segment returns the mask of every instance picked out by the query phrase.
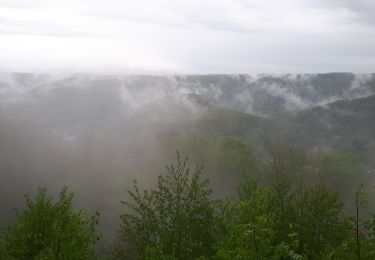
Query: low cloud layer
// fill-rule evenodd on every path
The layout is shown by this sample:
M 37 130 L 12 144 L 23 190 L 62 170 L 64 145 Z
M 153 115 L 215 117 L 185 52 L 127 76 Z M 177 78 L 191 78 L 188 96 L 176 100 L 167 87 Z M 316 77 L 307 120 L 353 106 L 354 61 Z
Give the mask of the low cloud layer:
M 372 0 L 319 1 L 305 0 L 263 1 L 251 0 L 207 0 L 147 1 L 109 0 L 104 2 L 96 0 L 84 0 L 50 1 L 0 0 L 0 71 L 6 71 L 127 73 L 204 73 L 315 72 L 340 71 L 372 72 L 375 64 L 375 19 L 373 15 L 375 11 L 375 4 Z

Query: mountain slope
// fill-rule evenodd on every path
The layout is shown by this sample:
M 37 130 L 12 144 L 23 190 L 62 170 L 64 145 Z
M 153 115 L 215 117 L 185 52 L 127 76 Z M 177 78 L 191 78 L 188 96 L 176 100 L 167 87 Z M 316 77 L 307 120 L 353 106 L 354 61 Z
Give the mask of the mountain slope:
M 168 76 L 122 75 L 107 76 L 103 75 L 79 74 L 68 75 L 26 74 L 18 74 L 0 73 L 0 102 L 4 103 L 10 100 L 35 99 L 48 95 L 54 90 L 61 88 L 83 89 L 92 88 L 96 89 L 105 88 L 117 89 L 124 104 L 139 107 L 145 104 L 167 96 L 177 98 L 187 94 L 195 94 L 211 100 L 219 106 L 225 107 L 248 113 L 254 113 L 259 115 L 276 116 L 293 111 L 298 111 L 330 103 L 334 101 L 365 97 L 375 93 L 375 74 L 367 74 L 338 73 L 316 74 L 295 74 L 275 75 L 271 74 L 251 75 L 242 74 L 236 75 L 172 75 Z

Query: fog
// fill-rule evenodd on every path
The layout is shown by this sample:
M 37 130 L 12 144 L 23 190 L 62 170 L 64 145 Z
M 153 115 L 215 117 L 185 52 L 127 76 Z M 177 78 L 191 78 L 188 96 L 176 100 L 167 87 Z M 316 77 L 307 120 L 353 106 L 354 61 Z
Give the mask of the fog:
M 99 229 L 105 235 L 99 246 L 104 253 L 115 236 L 124 209 L 119 201 L 129 199 L 127 192 L 135 178 L 143 189 L 156 186 L 156 177 L 165 172 L 165 165 L 175 162 L 176 150 L 190 159 L 191 166 L 203 164 L 203 176 L 209 178 L 214 198 L 222 198 L 233 195 L 244 174 L 256 172 L 258 165 L 269 159 L 264 143 L 269 140 L 294 148 L 307 156 L 334 154 L 338 159 L 337 166 L 341 161 L 360 165 L 373 182 L 375 147 L 375 0 L 346 0 L 342 1 L 302 0 L 202 0 L 136 0 L 78 0 L 52 1 L 0 0 L 0 224 L 9 225 L 15 218 L 15 208 L 25 208 L 25 193 L 35 195 L 38 187 L 47 187 L 48 193 L 55 196 L 65 185 L 75 194 L 74 207 L 92 212 L 97 209 L 101 214 Z M 346 196 L 353 191 L 341 183 L 353 185 L 360 177 L 352 174 L 357 168 L 329 168 L 329 157 L 327 166 L 342 183 L 333 178 L 332 185 Z M 348 175 L 342 178 L 335 171 Z
M 155 177 L 164 172 L 164 165 L 174 161 L 176 149 L 182 151 L 184 156 L 191 156 L 193 152 L 184 145 L 189 137 L 200 132 L 202 121 L 208 119 L 210 109 L 223 108 L 255 115 L 261 118 L 277 118 L 283 114 L 299 111 L 338 100 L 349 100 L 374 94 L 374 75 L 369 74 L 357 75 L 353 74 L 267 75 L 218 75 L 196 76 L 192 75 L 148 76 L 117 76 L 82 74 L 63 75 L 2 73 L 0 77 L 1 108 L 0 113 L 0 169 L 1 173 L 0 202 L 1 219 L 7 224 L 14 216 L 13 208 L 22 208 L 24 204 L 23 193 L 34 194 L 38 187 L 45 186 L 55 195 L 65 184 L 76 194 L 76 206 L 91 211 L 98 209 L 102 214 L 100 226 L 105 235 L 105 241 L 110 242 L 118 226 L 121 210 L 120 201 L 126 198 L 126 189 L 130 188 L 133 179 L 137 179 L 144 188 L 155 185 Z M 228 181 L 219 177 L 211 182 L 222 195 L 226 195 Z M 242 129 L 236 129 L 228 135 L 235 135 Z M 215 118 L 207 123 L 215 125 Z
M 164 164 L 175 158 L 175 151 L 179 146 L 179 136 L 182 129 L 189 127 L 188 122 L 199 116 L 200 111 L 196 111 L 190 100 L 182 96 L 172 100 L 166 96 L 153 93 L 125 92 L 107 82 L 107 85 L 77 86 L 68 84 L 51 89 L 43 93 L 37 90 L 25 93 L 27 98 L 20 93 L 9 94 L 11 98 L 2 104 L 0 121 L 1 199 L 1 217 L 7 222 L 15 217 L 13 208 L 22 208 L 24 204 L 23 193 L 34 194 L 37 187 L 46 186 L 54 194 L 66 184 L 76 195 L 77 206 L 91 210 L 98 209 L 102 214 L 101 224 L 106 234 L 113 234 L 119 221 L 120 200 L 124 199 L 125 193 L 133 178 L 137 178 L 144 186 L 154 182 L 154 177 L 163 172 Z M 29 87 L 26 82 L 25 88 Z

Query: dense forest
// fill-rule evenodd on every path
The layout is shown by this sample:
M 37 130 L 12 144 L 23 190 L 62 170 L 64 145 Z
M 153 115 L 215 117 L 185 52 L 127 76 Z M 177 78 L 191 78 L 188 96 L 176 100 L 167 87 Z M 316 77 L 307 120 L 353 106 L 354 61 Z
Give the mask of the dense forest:
M 60 76 L 25 74 L 0 74 L 0 259 L 371 259 L 375 259 L 375 191 L 374 187 L 375 151 L 375 74 L 359 75 L 347 73 L 308 75 L 262 75 L 255 77 L 248 75 L 162 76 L 105 76 L 83 75 Z
M 209 180 L 203 177 L 204 167 L 191 165 L 188 158 L 182 158 L 177 151 L 177 162 L 166 166 L 166 172 L 158 177 L 154 188 L 143 190 L 134 179 L 133 188 L 127 191 L 130 199 L 121 201 L 123 212 L 116 237 L 108 247 L 108 255 L 98 252 L 96 245 L 102 236 L 98 227 L 100 212 L 88 216 L 84 210 L 72 209 L 73 194 L 65 187 L 54 200 L 44 188 L 40 188 L 34 198 L 26 196 L 26 209 L 16 211 L 16 218 L 11 225 L 1 229 L 0 259 L 93 259 L 97 258 L 124 259 L 373 259 L 375 255 L 375 215 L 368 211 L 369 195 L 366 174 L 354 158 L 323 154 L 309 154 L 287 145 L 265 139 L 266 159 L 256 158 L 250 146 L 238 138 L 228 137 L 219 141 L 233 150 L 231 156 L 223 158 L 217 153 L 210 158 L 222 170 L 242 171 L 235 196 L 222 199 L 214 198 Z M 352 171 L 346 174 L 342 170 Z

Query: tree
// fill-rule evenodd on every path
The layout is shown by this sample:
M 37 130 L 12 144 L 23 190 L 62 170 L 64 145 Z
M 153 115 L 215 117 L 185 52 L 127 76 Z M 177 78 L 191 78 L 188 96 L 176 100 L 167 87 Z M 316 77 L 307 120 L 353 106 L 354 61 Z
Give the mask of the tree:
M 355 220 L 355 224 L 356 244 L 356 250 L 357 258 L 361 260 L 361 247 L 360 240 L 361 226 L 360 209 L 366 207 L 367 207 L 368 202 L 367 197 L 367 193 L 363 190 L 364 186 L 362 183 L 357 191 L 356 190 L 355 197 L 355 207 L 356 211 Z
M 268 181 L 262 185 L 251 176 L 241 182 L 238 189 L 238 200 L 235 204 L 234 218 L 227 225 L 228 232 L 224 236 L 224 242 L 217 252 L 217 258 L 222 259 L 320 259 L 330 256 L 337 255 L 335 251 L 350 237 L 350 228 L 348 219 L 343 213 L 343 205 L 339 199 L 338 193 L 329 190 L 322 182 L 315 184 L 310 181 L 313 175 L 320 170 L 311 166 L 309 159 L 304 153 L 300 154 L 298 150 L 283 144 L 275 143 L 267 143 L 267 150 L 269 154 L 269 160 L 265 160 L 262 165 L 262 173 L 268 177 Z
M 128 192 L 133 201 L 131 202 L 126 201 L 122 202 L 126 209 L 132 211 L 121 216 L 122 223 L 119 232 L 120 247 L 115 247 L 113 252 L 115 257 L 122 258 L 150 259 L 150 255 L 154 255 L 158 259 L 194 259 L 201 256 L 208 256 L 213 254 L 214 238 L 214 202 L 210 198 L 211 191 L 208 187 L 208 180 L 201 181 L 202 168 L 197 166 L 193 172 L 187 165 L 188 159 L 182 161 L 177 151 L 177 165 L 166 166 L 167 172 L 164 176 L 159 176 L 157 189 L 140 192 L 138 185 L 134 181 L 134 190 Z
M 100 235 L 96 228 L 98 223 L 98 213 L 90 217 L 86 216 L 82 210 L 74 213 L 72 206 L 73 194 L 68 192 L 66 187 L 60 192 L 58 202 L 53 202 L 52 198 L 48 196 L 45 188 L 40 188 L 34 200 L 26 195 L 26 199 L 27 209 L 16 212 L 16 220 L 12 225 L 5 229 L 3 236 L 3 250 L 6 258 L 25 259 L 95 259 L 96 255 L 95 244 L 100 239 Z
M 337 193 L 331 191 L 321 183 L 312 187 L 304 188 L 303 192 L 300 197 L 296 195 L 292 203 L 293 207 L 293 217 L 290 221 L 292 225 L 299 242 L 299 244 L 297 252 L 308 257 L 310 259 L 319 259 L 335 250 L 346 238 L 349 234 L 348 223 L 346 218 L 342 210 L 343 204 L 339 202 L 339 197 Z
M 240 138 L 231 136 L 204 138 L 197 136 L 192 136 L 185 141 L 186 152 L 187 150 L 191 155 L 190 159 L 197 164 L 203 164 L 205 168 L 205 176 L 209 176 L 211 185 L 221 190 L 218 192 L 214 191 L 214 197 L 224 197 L 223 194 L 229 194 L 234 195 L 236 192 L 236 185 L 243 177 L 250 174 L 255 177 L 258 173 L 256 157 L 252 146 L 246 141 Z
M 271 187 L 270 202 L 273 214 L 271 217 L 271 223 L 273 231 L 273 242 L 276 244 L 286 242 L 291 231 L 289 223 L 291 213 L 292 179 L 292 172 L 295 176 L 301 166 L 301 162 L 297 162 L 300 154 L 293 148 L 279 143 L 268 142 L 266 145 L 266 149 L 271 159 L 266 163 L 264 168 L 270 179 L 269 183 Z
M 247 177 L 238 187 L 239 199 L 234 208 L 232 222 L 227 223 L 228 227 L 228 232 L 223 240 L 222 246 L 218 251 L 216 256 L 220 259 L 264 259 L 271 255 L 273 249 L 271 243 L 272 231 L 269 226 L 269 191 L 268 189 L 260 187 L 255 179 L 251 177 Z
M 369 177 L 366 172 L 363 166 L 353 156 L 332 154 L 322 154 L 317 157 L 317 165 L 322 181 L 332 190 L 339 192 L 342 199 L 348 200 L 352 200 L 352 194 L 356 192 L 357 187 L 363 182 L 369 181 Z
M 375 214 L 369 214 L 365 211 L 368 205 L 368 193 L 365 188 L 366 187 L 361 183 L 355 192 L 354 205 L 354 214 L 349 219 L 349 227 L 350 233 L 345 240 L 335 252 L 335 256 L 341 258 L 344 256 L 351 259 L 375 259 Z

